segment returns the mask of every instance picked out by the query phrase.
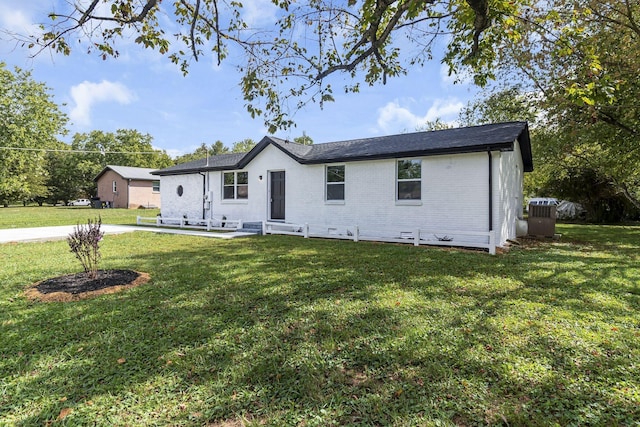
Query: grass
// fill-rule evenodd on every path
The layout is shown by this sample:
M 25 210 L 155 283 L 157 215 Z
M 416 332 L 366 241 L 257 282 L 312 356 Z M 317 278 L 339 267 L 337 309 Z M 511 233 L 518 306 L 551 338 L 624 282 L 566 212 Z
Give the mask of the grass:
M 563 240 L 523 246 L 503 255 L 380 244 L 270 236 L 226 241 L 140 232 L 104 237 L 102 268 L 129 268 L 150 273 L 152 282 L 126 292 L 73 303 L 33 303 L 21 297 L 25 286 L 38 280 L 80 270 L 64 242 L 0 244 L 0 425 L 192 425 L 196 426 L 287 425 L 316 426 L 346 425 L 395 426 L 454 425 L 634 425 L 640 421 L 640 227 L 559 225 Z
M 136 225 L 136 216 L 154 217 L 161 211 L 157 209 L 103 209 L 99 210 L 86 207 L 59 206 L 59 207 L 44 207 L 35 206 L 23 207 L 10 207 L 4 208 L 0 207 L 0 229 L 66 225 L 75 225 L 79 223 L 85 224 L 88 218 L 94 218 L 100 215 L 104 224 L 131 225 Z

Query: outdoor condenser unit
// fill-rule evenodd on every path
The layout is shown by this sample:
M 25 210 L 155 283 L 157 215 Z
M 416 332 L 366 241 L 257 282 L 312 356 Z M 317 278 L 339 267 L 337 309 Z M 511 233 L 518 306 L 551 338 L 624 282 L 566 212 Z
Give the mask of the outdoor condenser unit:
M 528 234 L 532 236 L 549 237 L 554 237 L 555 233 L 556 215 L 556 205 L 529 205 L 528 226 Z

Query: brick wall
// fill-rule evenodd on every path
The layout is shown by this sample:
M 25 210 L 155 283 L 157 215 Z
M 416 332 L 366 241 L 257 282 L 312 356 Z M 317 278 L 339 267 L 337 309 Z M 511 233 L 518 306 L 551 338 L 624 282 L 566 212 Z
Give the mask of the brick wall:
M 113 208 L 127 208 L 128 193 L 127 192 L 127 180 L 123 179 L 120 175 L 111 170 L 108 170 L 101 176 L 97 182 L 97 197 L 99 197 L 102 202 L 109 202 Z M 113 182 L 116 181 L 116 192 L 113 191 Z
M 203 200 L 203 179 L 201 175 L 197 174 L 187 174 L 183 175 L 161 176 L 161 210 L 162 216 L 170 218 L 180 218 L 185 215 L 190 218 L 202 218 Z M 178 187 L 182 185 L 182 196 L 178 195 Z
M 220 217 L 224 215 L 231 219 L 241 219 L 245 221 L 260 221 L 269 219 L 269 171 L 286 170 L 286 222 L 307 223 L 323 226 L 358 225 L 362 228 L 389 228 L 411 231 L 416 228 L 444 230 L 488 231 L 488 157 L 486 153 L 434 156 L 422 158 L 422 200 L 409 205 L 396 201 L 396 159 L 345 163 L 345 199 L 342 203 L 325 201 L 325 165 L 301 165 L 275 147 L 268 146 L 246 166 L 249 173 L 249 199 L 232 201 L 222 199 L 222 171 L 207 172 L 206 190 L 211 196 L 210 208 L 205 210 L 205 217 Z M 163 176 L 161 186 L 163 216 L 201 218 L 203 205 L 202 175 Z M 494 153 L 494 228 L 501 228 L 501 200 L 509 198 L 514 188 L 505 189 L 505 194 L 499 193 L 501 168 L 508 168 L 511 164 L 501 162 L 499 153 Z M 178 185 L 183 185 L 184 195 L 178 198 L 176 191 Z
M 523 178 L 524 170 L 519 144 L 516 140 L 514 144 L 514 151 L 500 153 L 498 175 L 500 177 L 498 190 L 499 200 L 498 204 L 499 230 L 500 233 L 496 243 L 500 246 L 504 245 L 508 239 L 514 239 L 516 236 L 516 224 L 517 220 L 522 218 L 523 212 Z
M 150 206 L 161 207 L 161 198 L 159 192 L 153 192 L 153 181 L 134 180 L 129 181 L 129 208 L 137 208 L 140 206 L 148 207 Z

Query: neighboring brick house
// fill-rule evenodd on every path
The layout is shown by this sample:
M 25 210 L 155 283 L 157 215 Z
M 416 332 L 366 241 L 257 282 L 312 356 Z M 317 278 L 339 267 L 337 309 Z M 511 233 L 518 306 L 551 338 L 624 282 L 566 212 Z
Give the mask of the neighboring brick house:
M 436 230 L 453 230 L 471 235 L 470 239 L 488 239 L 498 247 L 504 246 L 508 240 L 516 237 L 517 225 L 523 214 L 523 173 L 534 170 L 527 122 L 510 122 L 463 128 L 411 133 L 305 146 L 273 137 L 265 137 L 249 153 L 227 154 L 177 165 L 153 172 L 162 179 L 162 218 L 210 219 L 223 217 L 245 221 L 275 221 L 294 224 L 307 224 L 319 234 L 331 234 L 345 225 L 356 226 L 370 233 L 387 230 L 403 236 L 417 229 Z M 460 239 L 455 234 L 441 238 Z M 354 232 L 351 226 L 345 233 Z
M 160 193 L 160 179 L 150 174 L 156 169 L 108 165 L 93 179 L 97 184 L 97 196 L 104 205 L 115 208 L 137 208 L 141 206 L 147 208 L 160 207 L 161 200 Z

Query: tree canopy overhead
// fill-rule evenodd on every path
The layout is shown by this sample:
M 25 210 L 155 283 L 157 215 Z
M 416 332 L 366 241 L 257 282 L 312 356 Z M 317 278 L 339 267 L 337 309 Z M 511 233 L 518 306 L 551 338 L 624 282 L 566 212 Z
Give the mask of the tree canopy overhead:
M 233 52 L 242 51 L 243 63 L 236 64 L 241 74 L 240 84 L 248 112 L 253 116 L 263 116 L 270 132 L 291 126 L 290 113 L 310 102 L 333 101 L 333 88 L 328 77 L 335 73 L 346 73 L 350 78 L 341 90 L 357 93 L 361 84 L 385 83 L 388 78 L 404 74 L 410 66 L 432 59 L 432 50 L 438 37 L 445 36 L 449 46 L 447 61 L 451 67 L 465 63 L 483 70 L 482 77 L 494 55 L 490 48 L 505 32 L 491 30 L 493 23 L 502 28 L 505 17 L 513 16 L 527 0 L 308 0 L 297 2 L 289 0 L 271 0 L 259 21 L 251 15 L 240 0 L 180 0 L 169 2 L 158 0 L 92 0 L 83 2 L 67 2 L 63 8 L 50 13 L 51 21 L 44 26 L 44 34 L 27 39 L 30 47 L 48 47 L 67 55 L 79 45 L 106 58 L 119 56 L 119 39 L 125 37 L 146 48 L 157 50 L 187 73 L 192 62 L 211 53 L 219 63 Z

